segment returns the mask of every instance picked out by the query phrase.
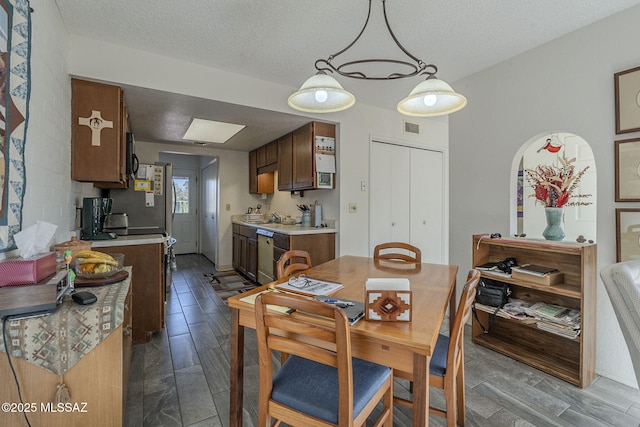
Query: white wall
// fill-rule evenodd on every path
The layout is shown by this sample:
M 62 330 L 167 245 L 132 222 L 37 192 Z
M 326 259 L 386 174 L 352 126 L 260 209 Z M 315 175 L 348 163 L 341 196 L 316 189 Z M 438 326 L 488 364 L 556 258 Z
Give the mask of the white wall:
M 614 140 L 633 137 L 639 134 L 615 135 L 613 73 L 640 65 L 640 53 L 637 42 L 640 38 L 640 7 L 635 7 L 556 40 L 455 83 L 454 87 L 469 99 L 468 107 L 450 117 L 450 262 L 460 265 L 459 283 L 471 264 L 471 235 L 475 233 L 509 232 L 509 174 L 513 158 L 522 145 L 533 137 L 550 132 L 571 132 L 581 137 L 591 145 L 596 160 L 598 184 L 597 229 L 598 269 L 616 261 L 615 207 L 638 207 L 638 204 L 614 204 Z M 604 287 L 598 277 L 597 300 L 597 373 L 626 384 L 636 385 L 627 349 Z
M 98 195 L 93 185 L 70 181 L 71 90 L 67 67 L 68 53 L 68 43 L 66 30 L 58 13 L 55 3 L 47 0 L 31 0 L 31 6 L 35 11 L 32 15 L 31 88 L 28 123 L 25 147 L 26 191 L 24 195 L 22 229 L 35 224 L 39 219 L 59 226 L 52 244 L 68 241 L 75 229 L 75 205 L 81 206 L 82 197 Z M 15 250 L 0 255 L 2 257 L 17 255 Z
M 149 53 L 79 37 L 71 37 L 69 71 L 71 75 L 121 84 L 125 84 L 195 96 L 259 108 L 292 113 L 285 100 L 296 88 L 279 85 Z M 418 137 L 403 134 L 405 117 L 396 112 L 374 108 L 362 104 L 358 104 L 345 112 L 311 117 L 319 120 L 339 123 L 338 148 L 338 190 L 333 191 L 334 196 L 322 195 L 318 191 L 305 193 L 306 200 L 311 201 L 318 199 L 326 213 L 326 217 L 339 220 L 339 254 L 367 255 L 369 251 L 368 234 L 368 192 L 360 191 L 360 182 L 369 180 L 369 143 L 373 135 L 388 140 L 398 140 L 447 148 L 448 124 L 447 118 L 410 120 L 421 125 L 421 133 Z M 224 214 L 228 214 L 229 225 L 231 214 L 243 213 L 235 207 L 255 206 L 260 198 L 248 194 L 248 158 L 246 153 L 225 152 L 234 162 L 227 166 L 221 153 L 226 151 L 206 148 L 195 151 L 196 147 L 175 146 L 177 151 L 199 152 L 203 154 L 220 156 L 220 181 L 224 193 L 220 193 L 220 206 L 232 203 L 232 212 L 221 211 L 220 224 L 224 226 Z M 220 264 L 224 265 L 223 252 L 225 244 L 231 250 L 231 235 L 221 229 Z M 348 214 L 348 205 L 352 202 L 358 203 L 358 214 Z M 142 144 L 137 142 L 136 151 L 142 150 Z M 158 149 L 147 147 L 143 150 L 153 151 Z

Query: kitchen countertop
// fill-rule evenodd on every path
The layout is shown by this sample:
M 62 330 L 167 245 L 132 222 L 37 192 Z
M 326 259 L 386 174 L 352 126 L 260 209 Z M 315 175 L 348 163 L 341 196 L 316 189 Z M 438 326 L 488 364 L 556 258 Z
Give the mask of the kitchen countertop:
M 325 227 L 318 228 L 314 227 L 304 227 L 300 225 L 287 225 L 276 223 L 263 223 L 247 222 L 242 220 L 232 219 L 233 223 L 266 230 L 288 235 L 320 234 L 334 233 L 338 232 L 335 228 Z
M 148 235 L 137 235 L 119 236 L 115 239 L 107 240 L 96 240 L 90 241 L 92 244 L 92 249 L 103 247 L 126 246 L 140 245 L 164 243 L 164 238 L 162 234 L 150 234 Z

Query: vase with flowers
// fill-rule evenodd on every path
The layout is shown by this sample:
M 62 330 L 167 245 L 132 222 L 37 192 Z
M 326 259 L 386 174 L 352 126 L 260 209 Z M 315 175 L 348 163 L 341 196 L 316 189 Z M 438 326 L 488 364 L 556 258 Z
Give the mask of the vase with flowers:
M 558 159 L 558 165 L 539 165 L 533 169 L 525 169 L 525 176 L 528 184 L 535 192 L 529 197 L 534 197 L 536 202 L 542 204 L 545 208 L 545 214 L 547 222 L 547 226 L 543 232 L 544 239 L 557 241 L 565 238 L 561 225 L 564 206 L 571 206 L 588 205 L 592 203 L 585 200 L 591 194 L 575 194 L 582 177 L 589 167 L 576 171 L 575 164 L 576 158 L 567 159 L 564 153 Z

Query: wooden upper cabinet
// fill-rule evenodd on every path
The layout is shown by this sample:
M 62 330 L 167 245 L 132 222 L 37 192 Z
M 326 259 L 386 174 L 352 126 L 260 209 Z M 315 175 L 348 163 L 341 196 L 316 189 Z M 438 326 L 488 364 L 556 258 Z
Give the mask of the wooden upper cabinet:
M 262 193 L 270 194 L 274 193 L 274 172 L 258 174 L 257 162 L 259 157 L 259 149 L 249 152 L 249 193 L 252 194 L 264 194 Z
M 293 168 L 292 163 L 293 157 L 292 134 L 290 133 L 283 136 L 278 139 L 278 190 L 291 190 L 293 182 Z
M 315 148 L 314 150 L 316 136 L 322 136 L 335 138 L 335 125 L 326 123 L 316 122 L 312 122 L 278 139 L 278 151 L 277 155 L 278 175 L 278 190 L 285 191 L 291 191 L 310 190 L 316 188 Z
M 266 145 L 266 165 L 269 165 L 274 164 L 278 162 L 278 140 L 276 140 Z
M 260 168 L 277 164 L 278 160 L 278 141 L 276 140 L 262 146 L 257 149 L 257 167 Z
M 313 124 L 311 123 L 294 131 L 292 136 L 293 140 L 293 182 L 292 189 L 297 190 L 313 188 L 314 184 L 314 170 L 313 147 Z
M 327 123 L 317 122 L 313 122 L 294 131 L 292 135 L 292 145 L 293 149 L 292 154 L 292 173 L 293 177 L 292 190 L 299 190 L 312 189 L 316 188 L 316 183 L 315 153 L 314 149 L 316 136 L 322 136 L 335 138 L 335 125 Z
M 122 183 L 126 182 L 126 167 L 125 160 L 126 132 L 124 103 L 122 91 L 120 87 L 76 79 L 72 79 L 72 128 L 71 179 L 78 181 L 89 182 Z
M 252 150 L 254 151 L 249 152 L 249 193 L 254 194 L 258 193 L 257 165 L 257 150 Z
M 260 146 L 256 151 L 256 159 L 257 157 L 256 164 L 257 168 L 263 167 L 267 165 L 266 158 L 266 146 Z

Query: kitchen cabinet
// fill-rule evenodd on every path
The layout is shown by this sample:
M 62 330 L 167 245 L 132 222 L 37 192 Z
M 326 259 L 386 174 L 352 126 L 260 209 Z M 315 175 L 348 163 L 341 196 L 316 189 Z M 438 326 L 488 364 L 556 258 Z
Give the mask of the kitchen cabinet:
M 71 179 L 78 181 L 95 183 L 96 187 L 105 188 L 112 186 L 118 188 L 124 188 L 128 182 L 126 174 L 126 148 L 127 116 L 123 93 L 121 87 L 76 79 L 72 79 L 72 102 Z
M 257 233 L 255 228 L 238 224 L 233 224 L 232 243 L 232 264 L 234 268 L 252 280 L 256 281 L 257 277 L 258 257 Z
M 160 331 L 164 328 L 165 309 L 164 264 L 164 243 L 139 244 L 116 246 L 115 241 L 109 241 L 109 246 L 100 246 L 101 241 L 93 244 L 92 249 L 109 254 L 120 253 L 125 255 L 124 264 L 132 267 L 132 275 L 135 279 L 132 283 L 132 301 L 135 308 L 132 313 L 133 344 L 150 342 L 152 333 Z
M 249 151 L 249 194 L 270 194 L 274 193 L 274 172 L 258 173 L 257 158 L 258 160 L 258 150 Z
M 485 235 L 474 235 L 472 242 L 472 266 L 476 266 L 491 262 L 499 262 L 513 256 L 519 264 L 533 264 L 557 269 L 563 273 L 564 280 L 561 284 L 544 285 L 512 277 L 498 277 L 482 272 L 483 276 L 509 284 L 511 291 L 510 299 L 519 299 L 530 303 L 543 302 L 581 311 L 581 331 L 579 337 L 572 339 L 539 329 L 535 323 L 525 323 L 497 316 L 493 325 L 486 334 L 474 317 L 472 325 L 472 342 L 494 350 L 580 387 L 585 387 L 593 381 L 595 373 L 596 329 L 596 245 L 567 242 L 556 242 L 519 239 L 492 239 Z M 491 314 L 477 309 L 477 314 L 481 324 L 487 326 Z
M 335 125 L 327 123 L 317 122 L 312 122 L 292 132 L 289 137 L 284 137 L 278 140 L 278 189 L 282 191 L 294 191 L 309 190 L 317 188 L 317 177 L 315 165 L 315 137 L 320 136 L 335 138 Z
M 293 164 L 292 160 L 293 152 L 292 132 L 279 138 L 278 143 L 278 190 L 291 190 L 293 185 Z
M 282 254 L 289 250 L 303 250 L 309 253 L 311 260 L 313 266 L 318 265 L 333 259 L 335 259 L 335 233 L 307 234 L 303 234 L 289 235 L 281 233 L 273 233 L 273 277 L 277 277 L 277 262 Z
M 278 163 L 278 142 L 277 140 L 262 146 L 257 149 L 257 167 L 262 168 Z

